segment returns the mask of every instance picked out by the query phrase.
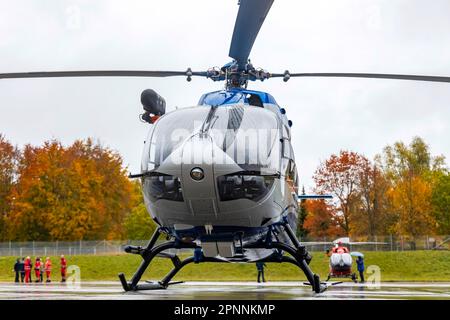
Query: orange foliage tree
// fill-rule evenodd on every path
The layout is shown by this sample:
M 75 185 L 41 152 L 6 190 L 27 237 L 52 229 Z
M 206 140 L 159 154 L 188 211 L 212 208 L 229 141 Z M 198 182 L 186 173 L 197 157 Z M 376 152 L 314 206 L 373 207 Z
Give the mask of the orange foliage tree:
M 304 203 L 307 213 L 306 218 L 304 222 L 303 227 L 308 232 L 308 236 L 313 237 L 336 237 L 341 235 L 344 233 L 342 229 L 339 224 L 339 220 L 333 207 L 329 205 L 323 200 L 308 200 Z
M 397 182 L 394 188 L 390 188 L 388 195 L 391 199 L 392 206 L 391 210 L 398 217 L 393 229 L 397 234 L 404 235 L 409 235 L 414 238 L 418 236 L 429 234 L 433 234 L 435 230 L 435 220 L 433 215 L 431 202 L 432 186 L 430 182 L 419 176 L 412 176 L 407 179 Z
M 124 237 L 123 221 L 125 217 L 137 203 L 139 196 L 134 192 L 135 188 L 127 177 L 125 170 L 122 166 L 122 159 L 118 154 L 98 144 L 93 143 L 90 138 L 85 141 L 77 140 L 70 147 L 65 147 L 58 141 L 45 142 L 42 147 L 25 146 L 20 160 L 18 172 L 18 180 L 12 192 L 12 207 L 7 218 L 9 240 L 61 240 L 120 239 Z
M 11 208 L 11 192 L 14 185 L 15 179 L 15 175 L 17 168 L 17 162 L 18 152 L 16 147 L 15 147 L 0 134 L 0 241 L 6 240 L 6 221 L 7 215 Z
M 388 146 L 384 148 L 382 159 L 383 168 L 386 176 L 390 181 L 391 186 L 387 194 L 390 204 L 389 212 L 395 219 L 392 227 L 392 231 L 400 235 L 410 236 L 414 239 L 418 236 L 435 233 L 437 229 L 437 224 L 433 210 L 432 198 L 437 176 L 446 170 L 443 156 L 432 157 L 428 145 L 419 137 L 415 137 L 409 145 L 406 145 L 402 142 L 397 142 L 392 146 Z
M 386 194 L 391 185 L 379 165 L 377 160 L 375 164 L 365 165 L 362 168 L 358 188 L 358 200 L 356 209 L 352 216 L 351 227 L 353 235 L 367 235 L 371 241 L 378 235 L 388 234 L 388 230 L 393 220 L 389 215 L 389 207 L 390 203 Z
M 316 191 L 320 193 L 333 195 L 335 199 L 335 207 L 337 211 L 336 215 L 340 217 L 340 224 L 346 235 L 349 235 L 350 231 L 352 215 L 356 211 L 359 204 L 360 196 L 358 187 L 361 185 L 361 180 L 368 168 L 370 168 L 370 163 L 367 158 L 355 152 L 349 151 L 342 151 L 337 155 L 332 155 L 324 162 L 320 164 L 313 177 L 316 185 Z

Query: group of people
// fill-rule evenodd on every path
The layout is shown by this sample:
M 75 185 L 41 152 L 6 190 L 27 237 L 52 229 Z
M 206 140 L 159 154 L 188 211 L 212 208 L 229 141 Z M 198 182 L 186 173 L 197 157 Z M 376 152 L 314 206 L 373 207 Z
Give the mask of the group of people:
M 17 283 L 29 283 L 33 282 L 32 278 L 33 268 L 34 266 L 35 282 L 38 283 L 42 283 L 44 280 L 44 275 L 45 273 L 47 283 L 51 282 L 52 263 L 50 258 L 48 257 L 43 261 L 40 257 L 36 257 L 35 261 L 33 266 L 32 260 L 29 256 L 25 258 L 17 258 L 15 265 L 14 263 L 15 281 Z M 67 261 L 63 255 L 61 255 L 60 263 L 61 277 L 61 282 L 66 282 Z

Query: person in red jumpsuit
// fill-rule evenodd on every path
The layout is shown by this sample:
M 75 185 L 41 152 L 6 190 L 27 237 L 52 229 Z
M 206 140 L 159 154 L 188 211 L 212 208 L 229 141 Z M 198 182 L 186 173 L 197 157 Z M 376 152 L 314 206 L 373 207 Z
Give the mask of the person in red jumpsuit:
M 24 264 L 25 274 L 25 283 L 27 283 L 31 282 L 31 277 L 30 279 L 31 273 L 31 258 L 28 256 L 25 260 Z
M 349 253 L 348 247 L 347 249 L 345 246 L 344 247 L 341 241 L 339 241 L 337 245 L 337 246 L 332 249 L 332 253 L 338 253 L 340 254 L 345 253 Z
M 62 279 L 61 282 L 66 282 L 66 276 L 67 266 L 67 262 L 64 256 L 65 255 L 61 255 L 60 266 L 61 264 L 61 275 Z
M 41 263 L 42 263 L 39 257 L 37 257 L 36 260 L 34 268 L 35 268 L 35 274 L 36 278 L 35 282 L 41 282 Z
M 46 278 L 46 282 L 49 283 L 51 282 L 51 273 L 52 265 L 51 261 L 49 257 L 47 257 L 45 263 L 45 268 Z

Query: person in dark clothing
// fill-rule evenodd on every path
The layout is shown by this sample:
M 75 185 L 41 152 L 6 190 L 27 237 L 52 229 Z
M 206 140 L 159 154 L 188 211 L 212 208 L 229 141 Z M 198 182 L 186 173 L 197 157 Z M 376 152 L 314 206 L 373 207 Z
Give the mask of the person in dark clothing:
M 34 266 L 31 259 L 30 260 L 30 267 L 29 282 L 31 283 L 33 282 L 32 278 L 32 274 L 33 266 Z
M 20 277 L 21 283 L 25 282 L 24 281 L 25 275 L 25 264 L 24 262 L 25 258 L 22 258 L 20 261 L 19 265 Z
M 358 256 L 356 260 L 357 266 L 358 271 L 360 276 L 360 282 L 363 283 L 365 282 L 364 275 L 364 269 L 365 271 L 364 262 L 364 258 L 362 256 Z
M 45 272 L 45 262 L 43 261 L 41 261 L 40 268 L 40 280 L 41 284 L 43 281 L 44 276 L 43 278 L 43 276 Z
M 260 283 L 262 277 L 262 282 L 267 282 L 265 281 L 264 272 L 264 267 L 266 266 L 264 262 L 259 261 L 255 263 L 257 264 L 256 265 L 258 272 L 257 282 Z
M 15 283 L 19 283 L 20 271 L 20 259 L 17 259 L 15 264 L 14 265 L 15 279 Z

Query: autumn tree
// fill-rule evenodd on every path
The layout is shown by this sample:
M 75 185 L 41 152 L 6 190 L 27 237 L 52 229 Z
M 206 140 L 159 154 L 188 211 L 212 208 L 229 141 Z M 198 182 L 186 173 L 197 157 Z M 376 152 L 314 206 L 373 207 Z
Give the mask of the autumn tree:
M 374 240 L 376 235 L 386 234 L 391 223 L 387 213 L 389 203 L 385 193 L 391 188 L 388 180 L 377 163 L 378 161 L 374 163 L 365 162 L 360 173 L 359 183 L 357 187 L 357 206 L 352 218 L 352 230 L 354 235 L 368 235 L 370 240 Z
M 364 171 L 370 166 L 369 160 L 365 157 L 354 152 L 348 151 L 342 151 L 337 155 L 333 155 L 319 166 L 313 177 L 316 185 L 316 189 L 317 193 L 330 194 L 334 196 L 336 209 L 341 221 L 341 226 L 345 233 L 345 235 L 349 235 L 350 231 L 352 215 L 356 212 L 359 201 L 359 190 L 358 188 L 361 184 L 361 179 L 364 175 Z
M 434 217 L 436 220 L 436 226 L 438 234 L 446 235 L 450 235 L 450 172 L 440 172 L 434 176 L 434 182 L 431 197 L 432 212 Z
M 420 235 L 431 234 L 435 232 L 437 227 L 435 217 L 433 216 L 432 197 L 434 179 L 439 173 L 445 171 L 445 162 L 443 156 L 431 156 L 428 145 L 419 137 L 415 137 L 409 145 L 406 145 L 402 142 L 397 142 L 392 146 L 388 146 L 383 150 L 382 161 L 383 170 L 386 176 L 390 181 L 391 187 L 387 193 L 390 203 L 389 213 L 395 217 L 395 223 L 392 229 L 398 234 L 411 236 L 413 239 Z M 438 198 L 437 193 L 434 198 Z
M 85 141 L 75 141 L 70 147 L 64 147 L 59 141 L 48 141 L 41 147 L 25 146 L 19 165 L 17 184 L 13 191 L 14 200 L 8 218 L 8 231 L 10 240 L 61 240 L 118 239 L 123 238 L 125 233 L 123 225 L 124 218 L 136 203 L 136 196 L 133 192 L 133 187 L 127 176 L 120 156 L 111 150 L 102 146 L 98 143 L 94 144 L 90 138 Z
M 7 215 L 11 208 L 11 202 L 12 200 L 11 193 L 14 183 L 16 175 L 17 165 L 17 160 L 19 154 L 16 147 L 15 147 L 0 134 L 0 241 L 5 240 L 6 232 L 6 219 Z
M 385 173 L 388 174 L 391 179 L 406 179 L 413 176 L 420 176 L 431 171 L 439 171 L 445 169 L 445 158 L 442 156 L 438 156 L 432 157 L 429 150 L 429 146 L 425 143 L 423 139 L 415 136 L 409 146 L 406 145 L 402 142 L 397 142 L 392 146 L 386 146 L 383 151 L 382 160 Z
M 307 213 L 307 215 L 304 223 L 304 227 L 307 231 L 309 236 L 314 237 L 337 237 L 344 234 L 344 230 L 340 226 L 339 219 L 336 215 L 334 208 L 323 200 L 308 200 L 305 202 L 305 206 Z
M 394 227 L 394 231 L 400 235 L 408 235 L 413 237 L 413 240 L 418 236 L 434 233 L 435 227 L 435 221 L 432 215 L 431 196 L 432 187 L 430 182 L 419 176 L 412 176 L 408 179 L 400 181 L 394 185 L 396 186 L 388 191 L 388 195 L 392 200 L 392 210 L 397 216 L 397 221 Z

